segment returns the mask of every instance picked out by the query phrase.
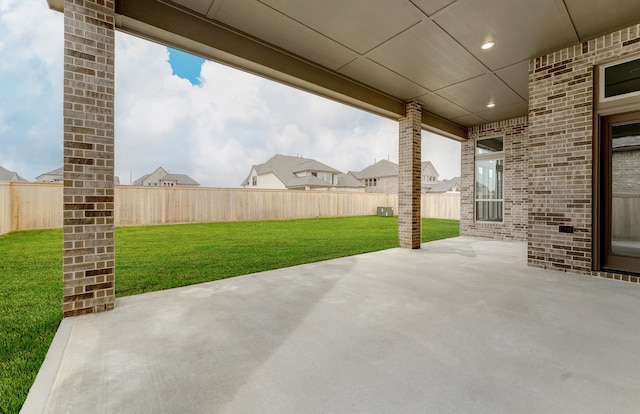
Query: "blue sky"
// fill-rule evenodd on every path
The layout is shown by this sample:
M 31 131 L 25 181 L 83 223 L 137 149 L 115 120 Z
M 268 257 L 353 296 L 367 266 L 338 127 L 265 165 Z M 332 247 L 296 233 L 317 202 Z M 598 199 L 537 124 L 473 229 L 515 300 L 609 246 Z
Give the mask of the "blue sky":
M 253 165 L 263 163 L 276 153 L 313 158 L 342 171 L 359 170 L 385 157 L 397 163 L 398 123 L 218 64 L 185 54 L 145 40 L 116 32 L 116 139 L 116 173 L 125 184 L 161 166 L 171 172 L 188 174 L 205 186 L 220 187 L 238 187 Z M 0 165 L 30 180 L 62 165 L 63 14 L 48 9 L 46 0 L 0 0 Z M 460 175 L 460 144 L 423 131 L 423 160 L 431 160 L 443 179 Z
M 200 75 L 202 64 L 206 61 L 203 58 L 186 53 L 176 49 L 168 48 L 169 56 L 169 62 L 171 66 L 173 74 L 182 78 L 189 80 L 194 85 L 200 85 L 201 83 Z

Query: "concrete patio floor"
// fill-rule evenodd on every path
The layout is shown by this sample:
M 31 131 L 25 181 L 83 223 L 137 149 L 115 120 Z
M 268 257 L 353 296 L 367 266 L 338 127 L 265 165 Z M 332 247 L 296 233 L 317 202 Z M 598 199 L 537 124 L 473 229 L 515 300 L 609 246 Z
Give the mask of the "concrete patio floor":
M 640 285 L 526 267 L 526 244 L 459 238 L 424 244 L 421 250 L 394 249 L 119 299 L 113 312 L 64 319 L 22 412 L 27 413 L 521 413 L 640 413 Z

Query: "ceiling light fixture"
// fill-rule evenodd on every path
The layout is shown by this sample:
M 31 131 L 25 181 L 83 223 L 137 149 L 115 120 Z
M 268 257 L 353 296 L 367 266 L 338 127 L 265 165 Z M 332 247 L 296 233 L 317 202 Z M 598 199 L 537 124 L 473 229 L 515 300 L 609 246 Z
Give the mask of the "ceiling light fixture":
M 495 46 L 495 42 L 491 41 L 487 41 L 489 42 L 486 42 L 481 45 L 481 49 L 486 50 L 490 49 Z
M 491 103 L 487 104 L 488 109 L 489 108 L 491 108 L 495 107 L 495 103 Z

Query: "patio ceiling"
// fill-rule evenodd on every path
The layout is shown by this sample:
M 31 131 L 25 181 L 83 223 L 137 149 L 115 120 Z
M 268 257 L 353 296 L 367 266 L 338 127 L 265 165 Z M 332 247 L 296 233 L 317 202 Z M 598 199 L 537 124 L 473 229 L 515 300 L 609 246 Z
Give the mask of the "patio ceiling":
M 404 102 L 416 99 L 423 105 L 423 126 L 460 139 L 467 137 L 465 127 L 526 115 L 528 96 L 528 63 L 529 59 L 640 21 L 639 0 L 347 0 L 116 0 L 116 25 L 121 30 L 175 47 L 394 119 L 404 116 Z M 62 0 L 48 0 L 51 7 L 62 10 Z M 484 51 L 480 46 L 487 41 L 495 41 L 495 47 Z

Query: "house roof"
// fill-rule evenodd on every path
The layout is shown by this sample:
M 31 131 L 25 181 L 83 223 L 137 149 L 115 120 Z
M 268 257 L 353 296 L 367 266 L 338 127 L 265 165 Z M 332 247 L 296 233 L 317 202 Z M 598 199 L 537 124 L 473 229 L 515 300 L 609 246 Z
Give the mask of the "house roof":
M 360 188 L 365 187 L 365 185 L 353 176 L 349 174 L 340 173 L 337 177 L 338 179 L 336 187 L 341 187 Z
M 432 193 L 444 193 L 450 191 L 452 191 L 454 187 L 460 187 L 461 183 L 461 177 L 455 177 L 448 180 L 444 180 L 436 184 L 430 186 L 427 192 Z
M 351 174 L 359 180 L 371 178 L 377 178 L 394 176 L 398 176 L 398 164 L 383 159 L 367 167 L 359 172 L 351 172 Z
M 133 183 L 134 186 L 138 186 L 143 185 L 144 180 L 150 176 L 152 174 L 146 174 L 141 177 L 135 180 Z
M 439 174 L 431 162 L 432 161 L 426 161 L 421 163 L 421 172 L 425 172 L 425 170 L 431 170 L 434 172 L 437 177 Z
M 174 180 L 176 181 L 178 185 L 199 185 L 199 183 L 187 175 L 183 174 L 166 174 L 165 176 L 160 179 L 163 180 Z
M 528 75 L 529 59 L 590 40 L 597 36 L 640 21 L 640 10 L 637 0 L 556 0 L 540 1 L 404 0 L 296 1 L 274 0 L 253 1 L 237 0 L 176 0 L 169 2 L 153 0 L 117 1 L 116 29 L 196 53 L 204 57 L 395 119 L 406 116 L 404 102 L 415 99 L 423 106 L 422 126 L 466 139 L 466 127 L 527 115 L 528 109 Z M 51 8 L 62 10 L 64 2 L 60 0 L 47 0 Z M 486 41 L 495 41 L 495 47 L 485 51 L 479 46 Z M 487 109 L 489 102 L 495 103 L 495 107 Z
M 262 175 L 272 173 L 288 188 L 313 187 L 362 187 L 361 183 L 356 183 L 346 178 L 339 178 L 345 175 L 339 171 L 325 164 L 315 160 L 301 157 L 276 154 L 266 162 L 252 167 L 258 175 Z M 306 172 L 329 172 L 338 175 L 338 184 L 332 185 L 317 177 L 310 175 L 299 177 L 295 173 Z M 240 184 L 243 186 L 248 185 L 251 174 Z
M 58 176 L 62 178 L 63 174 L 63 167 L 58 167 L 60 168 L 57 168 L 48 172 L 43 173 L 36 177 L 36 181 L 38 181 L 42 178 L 41 177 L 48 175 Z
M 171 174 L 169 173 L 161 167 L 159 167 L 150 174 L 146 174 L 134 181 L 133 184 L 135 186 L 139 186 L 143 185 L 144 181 L 153 174 L 160 171 L 161 173 L 158 179 L 161 180 L 167 180 L 176 181 L 178 185 L 201 185 L 186 174 Z
M 28 181 L 15 172 L 11 171 L 8 170 L 0 166 L 0 182 L 24 182 Z

